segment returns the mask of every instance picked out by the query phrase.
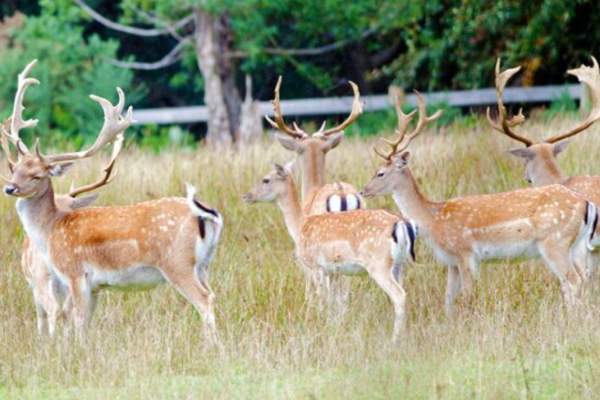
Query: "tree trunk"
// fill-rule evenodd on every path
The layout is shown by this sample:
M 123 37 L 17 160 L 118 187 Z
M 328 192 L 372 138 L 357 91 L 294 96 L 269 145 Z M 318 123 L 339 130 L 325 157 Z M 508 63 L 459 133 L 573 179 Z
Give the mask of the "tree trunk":
M 234 141 L 239 128 L 241 100 L 235 84 L 235 66 L 227 55 L 232 41 L 227 15 L 214 16 L 199 9 L 195 9 L 196 27 L 194 36 L 196 53 L 198 65 L 203 77 L 205 94 L 204 98 L 208 113 L 208 121 L 207 142 L 212 145 L 220 145 L 229 146 Z

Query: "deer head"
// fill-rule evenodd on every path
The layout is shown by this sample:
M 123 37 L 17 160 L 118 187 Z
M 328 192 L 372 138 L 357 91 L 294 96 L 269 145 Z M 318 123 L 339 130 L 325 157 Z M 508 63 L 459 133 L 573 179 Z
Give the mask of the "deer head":
M 501 72 L 500 59 L 497 60 L 495 71 L 495 81 L 497 96 L 498 117 L 495 122 L 492 118 L 488 107 L 487 112 L 487 118 L 493 129 L 523 144 L 525 147 L 514 149 L 509 152 L 525 161 L 525 180 L 537 186 L 561 182 L 562 176 L 555 157 L 562 152 L 568 144 L 567 139 L 587 129 L 600 118 L 600 71 L 596 58 L 592 57 L 592 67 L 583 65 L 575 69 L 568 70 L 567 73 L 574 76 L 589 89 L 591 100 L 591 109 L 589 115 L 579 124 L 567 131 L 552 136 L 538 142 L 532 140 L 517 132 L 515 128 L 526 121 L 521 109 L 517 115 L 509 118 L 506 108 L 503 103 L 503 95 L 507 82 L 520 71 L 520 67 L 514 67 Z
M 326 153 L 340 144 L 344 135 L 344 130 L 354 122 L 360 115 L 363 111 L 363 109 L 358 88 L 354 82 L 349 82 L 354 94 L 354 99 L 352 103 L 352 110 L 347 118 L 340 124 L 331 128 L 326 129 L 324 121 L 319 130 L 310 135 L 295 123 L 290 127 L 285 123 L 281 109 L 280 96 L 281 80 L 280 76 L 275 87 L 275 98 L 273 99 L 274 119 L 264 116 L 272 127 L 284 134 L 277 135 L 277 139 L 283 147 L 296 153 L 308 161 L 312 159 L 322 168 Z
M 243 195 L 243 200 L 247 203 L 268 202 L 272 202 L 288 194 L 291 176 L 291 162 L 283 166 L 274 162 L 273 167 L 275 168 L 261 179 L 260 183 L 255 186 L 251 191 Z
M 6 154 L 11 174 L 11 178 L 4 178 L 7 182 L 4 191 L 7 195 L 28 198 L 41 196 L 49 191 L 51 178 L 62 175 L 75 161 L 91 157 L 107 144 L 114 143 L 113 155 L 108 165 L 105 169 L 105 177 L 96 183 L 78 189 L 72 188 L 69 194 L 73 198 L 79 194 L 96 188 L 108 183 L 114 162 L 122 147 L 124 130 L 133 122 L 132 115 L 132 110 L 130 106 L 126 115 L 122 115 L 125 100 L 123 91 L 117 87 L 119 99 L 118 103 L 115 107 L 106 99 L 93 95 L 89 96 L 95 101 L 99 103 L 104 113 L 104 124 L 94 144 L 86 150 L 55 155 L 43 155 L 40 150 L 39 143 L 37 139 L 32 153 L 19 136 L 21 128 L 36 127 L 38 120 L 24 120 L 22 116 L 24 95 L 28 86 L 40 83 L 35 79 L 27 76 L 37 60 L 35 60 L 28 64 L 18 77 L 18 86 L 12 114 L 2 127 L 2 148 Z M 13 159 L 9 146 L 8 141 L 13 144 L 17 151 L 17 158 Z

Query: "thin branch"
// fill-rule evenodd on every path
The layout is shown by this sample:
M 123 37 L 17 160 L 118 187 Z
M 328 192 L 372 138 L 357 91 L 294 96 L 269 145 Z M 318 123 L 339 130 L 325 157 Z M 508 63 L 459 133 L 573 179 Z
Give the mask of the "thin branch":
M 170 34 L 172 29 L 178 29 L 184 26 L 194 18 L 193 15 L 189 15 L 178 21 L 172 26 L 159 29 L 147 29 L 134 27 L 118 23 L 110 20 L 105 17 L 86 4 L 83 0 L 72 0 L 97 22 L 111 29 L 122 32 L 138 36 L 149 37 L 159 36 L 161 35 Z
M 284 48 L 268 47 L 263 48 L 262 51 L 267 54 L 273 55 L 296 56 L 312 56 L 319 55 L 337 50 L 355 42 L 362 40 L 376 32 L 376 29 L 370 29 L 363 32 L 360 37 L 353 39 L 345 39 L 330 44 L 312 48 L 296 48 L 288 49 Z M 243 51 L 230 52 L 230 56 L 236 58 L 243 58 L 248 57 L 248 53 Z
M 191 14 L 184 18 L 172 24 L 167 21 L 161 19 L 150 13 L 136 7 L 134 7 L 134 11 L 142 18 L 146 20 L 154 25 L 158 27 L 163 27 L 168 30 L 171 35 L 178 40 L 183 40 L 183 38 L 178 32 L 178 30 L 186 26 L 190 22 L 194 20 L 195 16 Z
M 131 69 L 146 70 L 154 70 L 163 68 L 171 65 L 179 61 L 182 56 L 181 51 L 186 44 L 188 44 L 190 37 L 186 37 L 181 41 L 161 59 L 155 62 L 129 62 L 118 60 L 111 60 L 111 63 L 116 66 L 123 68 Z

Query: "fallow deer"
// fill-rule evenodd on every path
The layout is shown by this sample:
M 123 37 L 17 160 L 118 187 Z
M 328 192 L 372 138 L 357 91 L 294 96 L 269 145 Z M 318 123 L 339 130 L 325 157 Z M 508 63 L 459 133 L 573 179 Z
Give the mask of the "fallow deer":
M 348 183 L 340 182 L 329 184 L 325 184 L 325 159 L 328 152 L 339 145 L 344 135 L 344 130 L 356 120 L 363 111 L 358 87 L 355 83 L 350 82 L 354 95 L 351 113 L 340 125 L 327 129 L 324 121 L 318 131 L 310 135 L 295 123 L 290 127 L 284 121 L 280 103 L 280 89 L 283 78 L 279 77 L 274 92 L 274 120 L 266 116 L 267 121 L 275 128 L 286 135 L 277 135 L 277 138 L 283 147 L 298 154 L 302 165 L 302 200 L 304 211 L 309 215 L 314 215 L 326 212 L 338 212 L 364 208 L 365 203 L 358 190 Z
M 581 194 L 589 200 L 596 204 L 600 204 L 600 176 L 576 176 L 568 177 L 561 171 L 556 158 L 566 147 L 569 142 L 567 139 L 585 130 L 600 119 L 600 69 L 596 59 L 592 56 L 592 67 L 583 65 L 575 69 L 568 70 L 567 73 L 574 76 L 588 88 L 591 101 L 591 109 L 586 119 L 566 132 L 559 133 L 538 142 L 532 140 L 515 131 L 515 127 L 524 123 L 525 119 L 521 109 L 516 116 L 509 118 L 506 108 L 503 103 L 503 92 L 508 81 L 519 72 L 520 67 L 511 68 L 501 72 L 500 59 L 497 60 L 495 71 L 495 80 L 497 96 L 498 120 L 494 121 L 491 116 L 489 107 L 487 113 L 488 120 L 493 129 L 525 145 L 525 147 L 511 150 L 510 153 L 523 159 L 525 163 L 525 179 L 534 186 L 541 186 L 551 184 L 561 184 Z M 589 267 L 597 265 L 598 261 L 594 260 Z M 600 227 L 597 227 L 597 233 L 600 233 Z M 591 269 L 587 271 L 588 275 L 592 273 Z
M 119 102 L 115 107 L 107 99 L 91 96 L 104 110 L 104 123 L 94 144 L 85 150 L 54 155 L 43 155 L 36 140 L 35 151 L 31 153 L 19 136 L 19 130 L 36 126 L 38 120 L 22 120 L 23 98 L 28 86 L 40 82 L 27 76 L 36 61 L 27 66 L 19 76 L 8 138 L 17 149 L 19 157 L 11 171 L 11 176 L 4 189 L 6 194 L 17 197 L 17 212 L 28 237 L 61 282 L 66 285 L 73 307 L 73 317 L 76 328 L 83 335 L 90 319 L 95 292 L 102 287 L 148 286 L 167 281 L 191 302 L 203 318 L 209 339 L 216 340 L 216 331 L 214 317 L 214 295 L 208 283 L 208 266 L 216 250 L 223 223 L 220 213 L 195 200 L 195 189 L 188 185 L 186 198 L 164 198 L 127 206 L 97 207 L 65 211 L 57 207 L 51 178 L 62 174 L 74 161 L 91 157 L 106 145 L 114 141 L 132 123 L 132 108 L 123 117 L 124 95 L 118 88 Z
M 61 283 L 59 279 L 50 272 L 49 267 L 44 260 L 42 255 L 33 245 L 26 235 L 23 242 L 21 265 L 26 280 L 32 291 L 37 320 L 37 328 L 40 335 L 47 332 L 50 336 L 54 335 L 58 319 L 66 316 L 69 308 L 65 302 L 66 298 L 66 288 Z M 96 200 L 97 194 L 80 197 L 83 193 L 89 192 L 99 188 L 109 183 L 116 159 L 122 148 L 124 139 L 124 135 L 120 133 L 114 143 L 112 155 L 109 162 L 103 169 L 103 176 L 94 183 L 78 187 L 72 186 L 67 194 L 59 195 L 55 197 L 57 209 L 67 212 L 88 206 Z M 0 141 L 5 152 L 8 156 L 7 160 L 10 170 L 15 163 L 10 156 L 10 152 L 6 134 L 0 133 Z M 6 133 L 10 123 L 9 119 L 0 128 Z
M 296 185 L 289 169 L 275 164 L 275 169 L 265 176 L 257 186 L 242 198 L 249 203 L 276 201 L 283 214 L 287 229 L 295 244 L 295 256 L 307 274 L 315 278 L 341 274 L 348 275 L 367 273 L 389 297 L 395 310 L 395 319 L 392 338 L 397 339 L 404 324 L 405 316 L 405 292 L 403 286 L 403 264 L 407 258 L 414 257 L 413 247 L 416 236 L 416 227 L 411 223 L 384 210 L 358 210 L 336 213 L 326 213 L 318 215 L 308 215 L 303 211 L 298 197 Z
M 448 267 L 448 274 L 445 303 L 447 315 L 452 315 L 452 303 L 461 288 L 467 296 L 472 291 L 472 276 L 477 277 L 480 261 L 496 258 L 511 258 L 520 255 L 541 256 L 548 269 L 559 279 L 562 293 L 567 306 L 571 306 L 576 302 L 582 283 L 582 273 L 593 237 L 598 215 L 596 206 L 576 193 L 560 185 L 524 189 L 503 193 L 467 196 L 439 202 L 431 201 L 422 193 L 410 169 L 408 145 L 432 121 L 441 115 L 439 111 L 430 117 L 426 116 L 425 100 L 417 93 L 419 113 L 419 120 L 414 130 L 407 134 L 409 124 L 415 113 L 404 114 L 398 106 L 399 134 L 395 140 L 387 142 L 392 150 L 386 154 L 375 149 L 376 153 L 385 159 L 385 163 L 365 187 L 363 193 L 366 197 L 391 194 L 403 215 L 415 221 L 438 261 Z

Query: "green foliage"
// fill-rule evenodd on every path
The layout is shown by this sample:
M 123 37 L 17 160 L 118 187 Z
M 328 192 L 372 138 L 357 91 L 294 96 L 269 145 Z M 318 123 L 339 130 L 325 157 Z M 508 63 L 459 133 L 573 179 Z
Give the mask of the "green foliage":
M 478 88 L 492 85 L 494 59 L 502 55 L 505 65 L 524 64 L 523 83 L 528 85 L 564 82 L 567 67 L 589 58 L 590 52 L 594 54 L 593 47 L 600 43 L 600 2 L 587 0 L 568 2 L 560 0 L 535 0 L 527 2 L 508 0 L 491 2 L 454 0 L 450 1 L 437 0 L 423 3 L 421 17 L 414 20 L 410 28 L 400 23 L 390 27 L 402 34 L 407 50 L 385 67 L 386 74 L 402 86 L 433 90 L 452 88 Z
M 9 116 L 17 83 L 16 76 L 28 62 L 34 59 L 40 60 L 30 75 L 40 80 L 41 84 L 32 87 L 28 90 L 25 103 L 27 108 L 26 116 L 38 118 L 39 122 L 35 134 L 40 135 L 45 145 L 50 140 L 56 145 L 65 140 L 65 136 L 47 134 L 57 130 L 63 135 L 80 136 L 82 141 L 91 141 L 95 136 L 102 123 L 102 112 L 99 106 L 88 98 L 89 94 L 95 94 L 116 101 L 116 86 L 123 88 L 126 94 L 126 100 L 129 105 L 141 96 L 141 92 L 132 88 L 133 75 L 130 71 L 121 69 L 111 65 L 109 59 L 115 58 L 118 47 L 117 41 L 106 41 L 93 34 L 84 40 L 83 30 L 77 23 L 79 11 L 70 1 L 52 1 L 46 0 L 41 2 L 42 11 L 39 16 L 26 18 L 24 26 L 12 33 L 13 45 L 1 54 L 3 60 L 0 64 L 0 75 L 4 78 L 0 82 L 0 108 L 3 118 Z
M 134 129 L 137 134 L 134 136 L 139 139 L 139 144 L 141 148 L 152 151 L 153 153 L 157 154 L 164 150 L 172 148 L 187 148 L 191 149 L 195 148 L 196 140 L 190 132 L 183 130 L 179 126 L 161 127 L 154 125 L 147 125 L 140 128 Z

